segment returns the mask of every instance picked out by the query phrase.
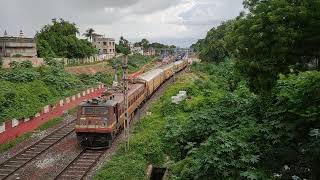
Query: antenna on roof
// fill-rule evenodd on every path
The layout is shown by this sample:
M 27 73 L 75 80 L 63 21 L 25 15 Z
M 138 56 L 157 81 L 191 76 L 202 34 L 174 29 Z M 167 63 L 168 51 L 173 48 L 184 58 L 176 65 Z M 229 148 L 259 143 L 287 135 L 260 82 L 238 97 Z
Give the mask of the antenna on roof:
M 23 34 L 22 30 L 20 30 L 19 37 L 20 38 L 24 38 L 24 32 Z
M 5 29 L 4 33 L 4 37 L 8 37 L 7 31 Z

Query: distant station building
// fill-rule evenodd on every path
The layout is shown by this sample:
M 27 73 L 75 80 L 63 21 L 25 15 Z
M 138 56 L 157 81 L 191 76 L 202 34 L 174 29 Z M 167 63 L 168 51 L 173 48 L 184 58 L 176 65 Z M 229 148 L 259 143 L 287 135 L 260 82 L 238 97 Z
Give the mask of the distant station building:
M 35 40 L 32 38 L 27 38 L 25 37 L 21 29 L 18 37 L 8 36 L 7 32 L 5 30 L 4 35 L 5 36 L 0 37 L 0 56 L 3 57 L 26 57 L 30 58 L 37 57 L 37 49 Z
M 149 56 L 155 56 L 156 54 L 156 50 L 153 48 L 151 47 L 147 49 L 144 53 L 144 55 Z
M 139 54 L 143 55 L 144 54 L 143 47 L 139 46 L 135 46 L 134 44 L 130 43 L 129 44 L 130 50 L 132 54 Z
M 115 39 L 111 38 L 107 38 L 103 35 L 98 34 L 94 34 L 92 40 L 93 46 L 99 50 L 99 55 L 106 55 L 108 60 L 110 57 L 114 57 L 116 55 L 115 44 Z

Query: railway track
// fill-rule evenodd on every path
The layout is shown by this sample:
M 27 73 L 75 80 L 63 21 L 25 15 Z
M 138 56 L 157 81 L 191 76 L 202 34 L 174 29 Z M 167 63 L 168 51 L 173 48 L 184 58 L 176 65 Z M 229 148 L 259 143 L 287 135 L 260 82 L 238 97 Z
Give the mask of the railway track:
M 25 165 L 32 160 L 36 158 L 44 152 L 51 147 L 56 144 L 65 137 L 70 134 L 74 131 L 75 124 L 75 120 L 73 120 L 73 121 L 59 128 L 40 140 L 35 143 L 21 152 L 15 155 L 9 159 L 0 164 L 0 180 L 5 179 L 21 168 Z
M 86 175 L 97 162 L 104 153 L 107 150 L 94 150 L 84 149 L 65 169 L 61 171 L 59 175 L 54 179 L 57 180 L 79 180 L 83 179 Z

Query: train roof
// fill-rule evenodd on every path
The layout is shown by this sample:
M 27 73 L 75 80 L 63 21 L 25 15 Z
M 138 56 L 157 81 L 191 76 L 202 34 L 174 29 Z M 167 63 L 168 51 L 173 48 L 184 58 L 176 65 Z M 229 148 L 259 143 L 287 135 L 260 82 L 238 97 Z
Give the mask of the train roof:
M 178 65 L 184 62 L 181 60 L 174 62 L 175 65 Z
M 166 70 L 172 68 L 174 65 L 174 63 L 171 63 L 160 67 L 159 69 Z
M 107 101 L 107 100 L 100 98 L 96 98 L 94 99 L 90 99 L 92 100 L 85 101 L 81 103 L 80 102 L 80 106 L 107 106 L 110 102 Z
M 138 89 L 143 88 L 144 88 L 144 84 L 130 84 L 129 87 L 128 95 L 129 97 L 137 91 Z M 114 92 L 114 97 L 113 101 L 117 102 L 115 103 L 120 103 L 124 100 L 123 93 L 121 92 L 116 92 L 115 94 Z
M 138 79 L 145 80 L 145 81 L 149 81 L 153 79 L 162 73 L 163 73 L 163 70 L 161 69 L 155 69 L 150 71 L 149 71 L 139 76 L 138 75 Z

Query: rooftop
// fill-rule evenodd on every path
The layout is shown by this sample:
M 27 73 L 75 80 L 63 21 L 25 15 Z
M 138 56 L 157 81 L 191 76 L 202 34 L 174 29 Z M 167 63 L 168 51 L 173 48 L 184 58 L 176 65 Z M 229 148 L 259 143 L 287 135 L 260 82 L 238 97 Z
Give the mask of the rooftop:
M 32 38 L 28 38 L 12 37 L 0 37 L 0 42 L 12 42 L 27 43 L 33 43 L 36 41 Z

